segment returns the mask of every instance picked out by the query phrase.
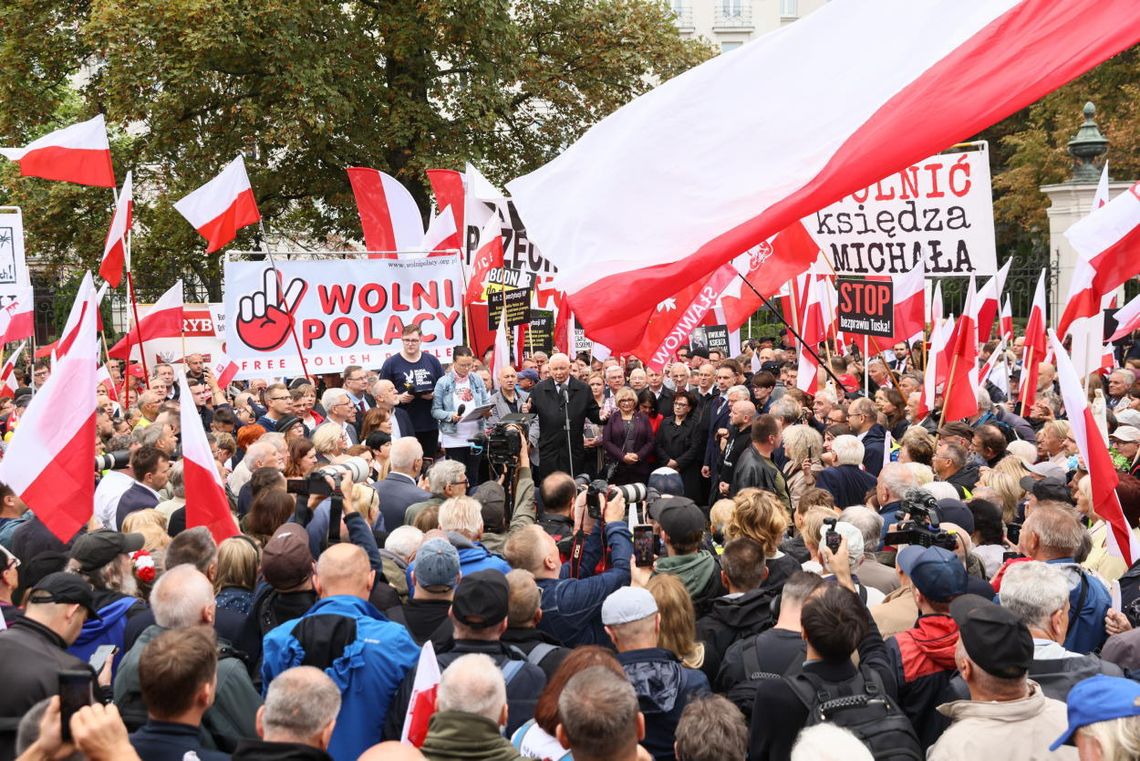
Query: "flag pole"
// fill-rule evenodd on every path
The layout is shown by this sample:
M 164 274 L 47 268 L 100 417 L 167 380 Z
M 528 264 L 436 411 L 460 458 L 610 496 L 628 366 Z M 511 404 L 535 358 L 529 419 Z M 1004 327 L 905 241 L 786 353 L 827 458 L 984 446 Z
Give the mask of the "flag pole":
M 824 363 L 820 356 L 814 348 L 807 345 L 799 334 L 787 321 L 779 310 L 775 308 L 767 298 L 754 287 L 743 273 L 737 272 L 738 276 L 751 291 L 761 300 L 762 304 L 784 324 L 790 330 L 801 345 L 816 361 L 819 365 L 824 367 L 827 374 L 836 384 L 838 388 L 842 388 L 842 384 L 833 372 L 828 364 Z
M 1028 379 L 1031 375 L 1029 370 L 1035 361 L 1035 346 L 1029 345 L 1027 352 L 1027 358 L 1022 367 L 1022 377 Z M 1021 416 L 1026 417 L 1026 390 L 1024 387 L 1020 392 Z
M 128 290 L 135 326 L 140 332 L 139 340 L 140 355 L 144 373 L 144 383 L 150 380 L 145 355 L 145 343 L 141 338 L 141 324 L 138 311 L 137 294 L 133 280 L 132 269 L 131 238 L 131 232 L 128 228 L 125 236 L 124 249 Z M 129 371 L 131 352 L 131 333 L 128 327 L 127 338 L 127 370 Z M 117 190 L 114 194 L 117 202 Z
M 938 428 L 941 429 L 945 420 L 947 401 L 949 399 L 957 363 L 960 356 L 955 352 L 952 361 L 949 375 L 948 375 L 943 395 L 943 405 L 940 416 Z
M 258 225 L 262 246 L 277 280 L 278 293 L 282 293 L 283 277 L 269 248 L 267 235 L 263 219 L 259 216 Z M 305 378 L 311 385 L 315 385 L 308 371 L 307 364 L 295 331 L 294 320 L 290 314 L 289 332 L 301 363 L 302 372 Z M 185 355 L 185 348 L 183 344 L 183 351 Z

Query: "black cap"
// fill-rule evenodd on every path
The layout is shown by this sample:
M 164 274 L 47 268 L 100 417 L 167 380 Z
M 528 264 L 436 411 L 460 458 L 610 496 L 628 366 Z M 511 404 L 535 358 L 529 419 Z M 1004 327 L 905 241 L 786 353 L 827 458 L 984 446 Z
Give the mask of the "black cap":
M 119 554 L 128 554 L 141 550 L 146 542 L 144 536 L 139 533 L 123 533 L 107 529 L 101 529 L 81 536 L 77 538 L 70 552 L 71 559 L 79 561 L 81 572 L 88 573 L 110 564 Z
M 472 628 L 483 629 L 500 624 L 508 616 L 509 596 L 509 586 L 504 574 L 496 570 L 489 569 L 472 573 L 462 577 L 453 597 L 451 611 L 456 621 Z
M 293 425 L 304 422 L 298 417 L 289 415 L 276 422 L 275 431 L 284 433 L 288 431 Z
M 975 519 L 967 504 L 962 500 L 950 498 L 945 498 L 937 501 L 937 511 L 940 521 L 954 524 L 960 527 L 968 534 L 972 534 L 975 529 Z
M 65 572 L 54 572 L 44 577 L 31 589 L 26 598 L 26 604 L 44 604 L 48 603 L 71 604 L 78 604 L 84 607 L 92 618 L 100 618 L 94 606 L 94 590 L 90 583 L 77 574 Z
M 968 440 L 972 440 L 974 433 L 974 429 L 962 421 L 953 421 L 943 425 L 938 431 L 938 436 L 954 436 L 963 438 Z
M 970 659 L 986 672 L 998 678 L 1011 679 L 1024 676 L 1033 662 L 1034 644 L 1028 628 L 1012 612 L 978 595 L 966 594 L 954 600 L 950 606 L 950 613 L 958 625 L 961 641 Z
M 671 540 L 688 540 L 704 532 L 708 524 L 704 511 L 690 499 L 683 497 L 672 497 L 659 500 L 653 514 L 654 518 Z
M 1069 487 L 1064 481 L 1050 477 L 1036 480 L 1027 489 L 1040 501 L 1050 500 L 1068 503 L 1072 503 L 1072 496 Z

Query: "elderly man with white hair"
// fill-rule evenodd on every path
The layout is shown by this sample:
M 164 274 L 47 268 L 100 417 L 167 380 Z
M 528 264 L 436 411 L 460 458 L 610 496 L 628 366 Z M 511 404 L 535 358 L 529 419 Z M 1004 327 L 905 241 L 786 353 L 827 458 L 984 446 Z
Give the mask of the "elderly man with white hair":
M 356 414 L 356 409 L 348 392 L 342 388 L 328 388 L 321 397 L 321 404 L 327 414 L 327 420 L 340 426 L 344 431 L 351 445 L 359 444 L 359 438 L 355 424 Z
M 447 533 L 448 540 L 458 550 L 462 575 L 466 577 L 476 572 L 486 570 L 496 570 L 505 575 L 511 571 L 511 566 L 502 557 L 493 554 L 480 542 L 484 529 L 481 504 L 475 499 L 465 496 L 456 496 L 446 500 L 439 506 L 439 528 Z M 408 597 L 414 597 L 414 584 L 412 577 L 415 567 L 414 559 L 407 565 Z
M 838 507 L 843 508 L 853 505 L 862 505 L 866 503 L 866 494 L 876 487 L 876 479 L 863 469 L 864 445 L 853 435 L 839 435 L 831 442 L 831 450 L 837 460 L 835 465 L 824 469 L 815 476 L 816 487 L 831 493 Z
M 405 512 L 404 524 L 412 526 L 419 513 L 430 507 L 437 507 L 450 498 L 467 495 L 470 488 L 466 464 L 455 460 L 442 460 L 432 466 L 427 475 L 430 497 L 409 506 Z
M 859 581 L 867 586 L 878 590 L 886 595 L 899 588 L 900 580 L 894 569 L 879 562 L 874 555 L 880 547 L 883 518 L 870 508 L 863 505 L 854 505 L 844 509 L 840 515 L 840 521 L 851 525 L 858 529 L 863 539 L 863 558 L 856 570 Z
M 602 423 L 599 408 L 587 384 L 570 375 L 570 361 L 567 355 L 557 352 L 549 360 L 550 376 L 537 384 L 530 390 L 529 411 L 535 416 L 531 425 L 531 441 L 537 441 L 539 460 L 534 480 L 539 485 L 547 474 L 560 470 L 575 475 L 584 471 L 585 452 L 583 428 L 587 419 L 596 424 Z
M 489 656 L 473 652 L 457 659 L 443 671 L 438 689 L 437 710 L 432 716 L 421 750 L 426 757 L 434 759 L 485 758 L 500 761 L 526 761 L 501 734 L 507 725 L 508 709 L 505 680 L 497 665 Z
M 409 506 L 432 497 L 431 493 L 420 487 L 418 480 L 423 466 L 424 451 L 418 439 L 409 435 L 392 442 L 389 461 L 390 467 L 388 475 L 382 480 L 372 485 L 380 497 L 380 511 L 386 527 L 393 528 L 404 525 L 406 512 Z
M 880 516 L 884 519 L 882 534 L 885 537 L 890 525 L 896 521 L 896 514 L 901 507 L 903 498 L 906 493 L 918 485 L 914 472 L 907 464 L 892 462 L 882 468 L 876 483 L 876 496 L 878 500 Z

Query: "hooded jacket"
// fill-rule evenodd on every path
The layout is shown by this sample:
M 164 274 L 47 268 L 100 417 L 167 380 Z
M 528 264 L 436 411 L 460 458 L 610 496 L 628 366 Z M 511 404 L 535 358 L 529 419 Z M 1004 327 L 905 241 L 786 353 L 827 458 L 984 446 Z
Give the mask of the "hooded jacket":
M 659 648 L 648 648 L 619 653 L 617 657 L 638 697 L 640 711 L 644 715 L 646 736 L 642 744 L 654 757 L 656 761 L 674 761 L 674 734 L 682 712 L 691 699 L 709 691 L 709 682 L 701 671 L 685 668 L 672 652 Z
M 779 593 L 776 589 L 761 587 L 735 597 L 724 596 L 713 600 L 709 613 L 698 620 L 696 626 L 697 638 L 705 643 L 705 664 L 703 668 L 706 674 L 712 674 L 711 682 L 719 671 L 721 663 L 730 646 L 744 637 L 756 634 L 771 628 L 776 622 L 771 610 L 772 599 Z
M 81 632 L 73 644 L 68 648 L 68 652 L 82 660 L 88 660 L 99 646 L 109 644 L 119 648 L 112 666 L 114 677 L 125 651 L 125 632 L 128 620 L 134 615 L 147 610 L 145 603 L 137 598 L 110 591 L 98 591 L 93 602 L 99 613 L 99 618 L 89 617 L 84 623 Z
M 1066 703 L 1045 697 L 1039 685 L 1029 680 L 1029 696 L 1020 700 L 1003 702 L 954 701 L 938 707 L 938 711 L 953 722 L 929 752 L 927 761 L 973 761 L 998 754 L 1005 761 L 1031 761 L 1061 759 L 1077 760 L 1077 750 L 1070 746 L 1062 746 L 1052 753 L 1048 746 L 1067 729 Z
M 706 550 L 701 550 L 696 553 L 664 557 L 658 560 L 655 566 L 657 574 L 667 574 L 675 576 L 682 581 L 693 600 L 697 616 L 702 617 L 711 610 L 714 600 L 727 592 L 720 580 L 720 567 L 712 553 Z
M 967 461 L 967 463 L 959 470 L 944 480 L 954 486 L 962 499 L 969 499 L 980 477 L 978 466 L 973 461 Z
M 936 741 L 946 727 L 946 719 L 934 710 L 950 696 L 948 690 L 951 680 L 956 673 L 954 656 L 959 636 L 957 624 L 948 614 L 929 614 L 920 616 L 914 627 L 896 635 L 886 643 L 896 671 L 896 679 L 899 686 L 898 703 L 911 720 L 923 748 L 929 747 Z
M 527 757 L 521 756 L 508 740 L 500 734 L 499 728 L 494 722 L 479 715 L 456 711 L 439 711 L 432 715 L 426 737 L 419 751 L 430 761 L 527 761 Z
M 505 575 L 512 570 L 509 564 L 503 558 L 493 554 L 479 542 L 475 542 L 456 532 L 448 532 L 448 539 L 457 550 L 459 556 L 461 573 L 464 577 L 476 572 L 490 569 L 499 571 Z M 414 558 L 407 566 L 406 576 L 409 599 L 414 598 L 414 583 L 411 578 L 415 565 Z

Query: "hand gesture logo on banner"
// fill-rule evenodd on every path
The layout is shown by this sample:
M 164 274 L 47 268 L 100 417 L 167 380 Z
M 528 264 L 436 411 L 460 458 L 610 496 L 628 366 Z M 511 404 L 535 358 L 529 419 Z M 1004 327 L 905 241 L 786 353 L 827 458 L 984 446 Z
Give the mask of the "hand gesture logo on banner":
M 273 351 L 284 344 L 294 323 L 294 315 L 307 289 L 306 283 L 301 278 L 293 278 L 282 293 L 279 284 L 279 275 L 275 269 L 269 268 L 264 271 L 263 289 L 242 297 L 239 301 L 239 312 L 236 324 L 238 335 L 247 346 L 260 351 Z

